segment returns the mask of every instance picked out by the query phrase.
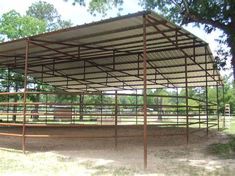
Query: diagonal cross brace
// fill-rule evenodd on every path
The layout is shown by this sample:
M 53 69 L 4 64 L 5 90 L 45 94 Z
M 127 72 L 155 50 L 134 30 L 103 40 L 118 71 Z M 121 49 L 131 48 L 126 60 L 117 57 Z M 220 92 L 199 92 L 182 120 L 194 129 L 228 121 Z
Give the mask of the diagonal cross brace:
M 74 57 L 77 58 L 75 57 L 77 56 L 73 55 L 60 51 L 59 50 L 48 47 L 41 44 L 39 44 L 35 42 L 31 41 L 31 43 L 45 48 L 51 50 L 53 50 L 54 51 L 70 57 L 73 57 L 69 60 L 73 60 L 73 61 L 77 59 L 73 59 Z M 127 84 L 123 81 L 122 81 L 115 76 L 114 76 L 108 72 L 101 68 L 101 66 L 97 66 L 97 64 L 91 61 L 84 61 L 94 66 L 102 71 L 106 73 L 112 77 L 116 79 L 121 82 L 127 86 L 132 88 L 133 90 L 134 88 Z M 115 86 L 107 86 L 110 87 L 117 87 Z M 100 84 L 98 83 L 93 83 L 96 84 Z M 89 82 L 91 81 L 86 81 Z M 58 74 L 58 71 L 57 72 Z
M 170 83 L 175 89 L 176 86 L 168 79 L 170 78 L 168 78 L 163 74 L 158 70 L 160 69 L 158 69 L 153 65 L 155 64 L 153 64 L 148 60 L 147 59 L 147 63 L 159 74 L 166 80 L 169 82 L 167 83 Z M 144 57 L 140 54 L 140 55 L 142 58 Z
M 200 65 L 190 56 L 182 49 L 176 46 L 178 45 L 164 33 L 162 33 L 160 29 L 154 24 L 155 23 L 150 20 L 152 20 L 156 21 L 154 22 L 159 21 L 155 19 L 150 16 L 147 16 L 146 21 L 147 19 L 148 23 L 150 23 L 152 26 L 153 27 L 157 30 L 157 32 L 161 33 L 165 38 L 177 48 L 188 58 L 196 64 L 203 70 L 205 69 Z M 207 74 L 214 80 L 216 81 L 214 77 L 206 70 Z
M 127 86 L 132 88 L 133 90 L 134 88 L 127 84 L 123 81 L 119 80 L 117 77 L 110 74 L 109 71 L 105 71 L 105 70 L 101 68 L 105 68 L 108 69 L 112 71 L 116 71 L 124 74 L 129 75 L 127 72 L 119 70 L 114 69 L 106 66 L 98 65 L 97 63 L 90 61 L 84 61 L 88 63 L 89 63 L 94 66 L 110 75 L 112 77 L 118 80 L 119 81 L 123 82 L 123 84 L 125 84 Z M 73 55 L 60 51 L 59 50 L 48 47 L 41 44 L 35 43 L 37 42 L 29 41 L 33 44 L 43 47 L 47 49 L 52 50 L 54 51 L 70 57 L 71 57 L 71 58 L 70 60 L 75 61 L 73 60 L 77 60 L 72 58 L 74 58 L 77 58 L 77 56 Z M 140 79 L 143 80 L 143 78 L 136 76 L 135 77 Z M 148 80 L 148 81 L 153 83 L 156 84 L 154 81 Z

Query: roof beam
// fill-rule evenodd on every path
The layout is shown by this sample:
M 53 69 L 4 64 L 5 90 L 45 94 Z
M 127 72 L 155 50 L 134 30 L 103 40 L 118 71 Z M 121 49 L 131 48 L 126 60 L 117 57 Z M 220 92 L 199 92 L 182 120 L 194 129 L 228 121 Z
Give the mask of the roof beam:
M 148 15 L 147 14 L 147 19 L 146 17 L 147 22 L 151 24 L 153 28 L 154 27 L 157 31 L 157 32 L 161 33 L 165 38 L 166 36 L 166 39 L 170 42 L 177 48 L 186 56 L 197 65 L 202 69 L 204 70 L 204 68 L 200 65 L 198 64 L 197 63 L 194 59 L 187 54 L 184 50 L 178 47 L 176 43 L 165 34 L 161 32 L 161 31 L 155 24 L 155 22 L 158 22 L 158 20 Z M 213 78 L 211 79 L 215 79 L 207 72 L 207 70 L 205 70 L 209 76 L 210 76 Z M 168 27 L 170 26 L 165 25 Z M 206 47 L 206 44 L 205 45 Z

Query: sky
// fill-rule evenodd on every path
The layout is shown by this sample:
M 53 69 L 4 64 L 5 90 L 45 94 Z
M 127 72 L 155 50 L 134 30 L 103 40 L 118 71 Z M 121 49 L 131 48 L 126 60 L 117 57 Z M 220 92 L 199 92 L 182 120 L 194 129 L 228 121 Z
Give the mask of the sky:
M 63 0 L 42 0 L 54 5 L 55 7 L 61 15 L 63 20 L 71 20 L 74 25 L 76 25 L 88 23 L 99 20 L 117 16 L 119 10 L 113 9 L 109 11 L 108 11 L 106 16 L 104 18 L 102 15 L 98 15 L 94 16 L 89 13 L 87 7 L 85 7 L 77 5 L 73 6 L 72 4 L 73 0 L 69 0 L 66 2 Z M 24 15 L 29 6 L 33 3 L 39 1 L 37 0 L 0 0 L 0 15 L 14 9 L 15 10 L 23 15 Z M 222 34 L 222 32 L 217 30 L 213 32 L 210 34 L 206 34 L 203 30 L 196 27 L 193 27 L 193 25 L 187 25 L 189 26 L 184 26 L 184 28 L 205 41 L 208 43 L 214 55 L 216 55 L 216 50 L 218 46 L 218 43 L 214 41 L 217 38 Z M 143 10 L 138 4 L 138 0 L 124 0 L 123 9 L 120 13 L 122 15 L 129 14 L 127 13 L 132 13 Z M 226 72 L 221 73 L 228 75 L 228 71 Z

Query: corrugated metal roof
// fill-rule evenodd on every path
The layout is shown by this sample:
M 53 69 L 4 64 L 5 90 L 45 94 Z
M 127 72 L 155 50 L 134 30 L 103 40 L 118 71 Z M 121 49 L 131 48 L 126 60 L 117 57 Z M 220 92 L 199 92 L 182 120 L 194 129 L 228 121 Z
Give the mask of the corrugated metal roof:
M 0 45 L 0 63 L 2 67 L 10 67 L 15 70 L 23 73 L 26 41 L 29 39 L 30 44 L 29 53 L 28 71 L 29 75 L 43 82 L 50 84 L 67 91 L 98 91 L 109 90 L 132 89 L 138 89 L 143 87 L 143 15 L 146 15 L 147 23 L 146 29 L 147 33 L 147 53 L 148 63 L 147 78 L 148 88 L 167 87 L 185 87 L 185 58 L 187 58 L 188 82 L 188 86 L 206 86 L 206 81 L 205 75 L 207 75 L 208 85 L 222 84 L 218 70 L 216 70 L 213 56 L 207 43 L 185 30 L 154 13 L 149 11 L 144 11 L 137 13 L 83 25 L 30 37 L 28 38 L 2 43 Z

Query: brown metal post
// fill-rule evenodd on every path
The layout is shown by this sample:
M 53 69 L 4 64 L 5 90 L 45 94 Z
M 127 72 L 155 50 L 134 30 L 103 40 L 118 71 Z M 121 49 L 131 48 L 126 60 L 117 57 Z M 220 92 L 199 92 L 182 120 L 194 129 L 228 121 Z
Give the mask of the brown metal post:
M 205 89 L 206 88 L 205 92 L 206 96 L 205 99 L 206 97 L 206 107 L 205 105 L 206 109 L 206 133 L 208 137 L 209 131 L 209 125 L 208 121 L 209 123 L 208 112 L 208 82 L 207 67 L 207 49 L 205 46 L 205 73 L 206 85 Z
M 223 92 L 223 129 L 225 129 L 225 95 L 224 97 L 225 93 L 224 85 L 222 86 Z
M 177 127 L 179 124 L 179 96 L 178 98 L 179 94 L 178 88 L 176 88 L 177 92 Z
M 136 113 L 136 126 L 138 123 L 138 102 L 137 89 L 136 90 L 136 98 L 135 96 L 136 100 L 136 103 L 135 101 L 136 105 L 136 109 L 135 107 Z
M 217 126 L 219 128 L 217 128 L 219 132 L 220 125 L 219 123 L 220 123 L 219 109 L 219 96 L 218 83 L 216 83 L 216 93 L 217 107 L 217 124 L 218 122 Z
M 188 72 L 187 63 L 187 58 L 185 58 L 185 92 L 186 96 L 185 94 L 186 102 L 186 133 L 187 145 L 189 142 L 189 118 L 188 114 L 189 116 L 188 112 L 189 114 L 188 105 L 188 75 L 187 70 Z
M 101 90 L 101 124 L 102 126 L 103 114 L 103 92 Z
M 199 113 L 198 111 L 199 115 L 199 128 L 201 128 L 201 105 L 199 103 Z
M 22 149 L 24 154 L 25 152 L 25 141 L 26 125 L 25 127 L 26 119 L 26 110 L 27 106 L 26 108 L 27 92 L 27 78 L 28 66 L 28 62 L 29 46 L 29 39 L 26 40 L 25 56 L 25 62 L 24 77 L 24 86 L 23 107 L 23 122 L 22 137 Z
M 48 115 L 48 94 L 46 94 L 46 117 L 45 121 L 46 119 L 46 123 L 47 125 L 48 118 L 47 113 Z
M 71 106 L 72 115 L 71 120 L 71 124 L 74 123 L 74 110 L 73 103 L 74 105 L 73 98 L 70 94 Z
M 118 104 L 117 106 L 118 102 L 117 95 L 117 89 L 115 92 L 115 150 L 117 147 L 117 125 L 118 111 Z
M 8 67 L 8 70 L 7 75 L 8 73 L 7 78 L 8 76 L 7 81 L 7 92 L 10 92 L 9 77 L 10 77 L 10 70 Z M 8 93 L 7 98 L 7 103 L 8 101 L 7 110 L 7 123 L 9 120 L 9 113 L 8 115 L 9 111 L 9 105 L 10 97 Z
M 146 38 L 146 15 L 143 15 L 143 78 L 144 78 L 143 82 L 144 82 L 143 92 L 144 108 L 143 106 L 144 116 L 144 148 L 144 167 L 146 170 L 147 166 L 147 55 Z
M 81 94 L 80 95 L 79 108 L 79 113 L 80 115 L 79 120 L 82 121 L 83 121 L 83 116 L 84 102 L 84 93 L 83 93 Z

